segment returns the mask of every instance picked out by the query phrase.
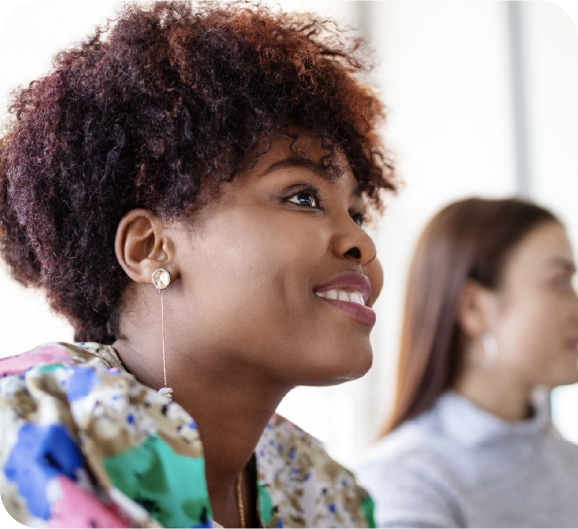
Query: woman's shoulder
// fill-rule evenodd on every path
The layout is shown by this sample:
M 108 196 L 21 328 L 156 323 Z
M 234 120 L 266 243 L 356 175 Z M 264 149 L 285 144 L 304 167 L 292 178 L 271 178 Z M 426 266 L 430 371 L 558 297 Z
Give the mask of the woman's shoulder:
M 360 481 L 373 495 L 375 490 L 375 483 L 389 483 L 393 488 L 402 481 L 410 479 L 420 482 L 432 479 L 437 482 L 440 477 L 448 473 L 446 458 L 448 450 L 447 440 L 442 437 L 435 427 L 427 421 L 415 420 L 404 424 L 374 444 L 361 458 L 355 469 Z
M 21 374 L 35 367 L 54 365 L 70 366 L 77 365 L 95 366 L 99 365 L 105 368 L 117 368 L 122 369 L 122 364 L 115 350 L 110 346 L 92 342 L 75 344 L 60 342 L 53 342 L 41 345 L 32 350 L 16 355 L 0 359 L 0 377 Z
M 364 456 L 356 468 L 356 472 L 360 482 L 374 496 L 376 503 L 376 521 L 380 527 L 457 527 L 464 526 L 463 517 L 459 504 L 460 475 L 452 456 L 455 447 L 440 428 L 434 413 L 427 412 L 421 416 L 405 423 L 374 445 Z
M 330 457 L 320 441 L 286 419 L 276 413 L 269 422 L 256 448 L 260 495 L 267 493 L 277 507 L 274 511 L 282 515 L 284 526 L 291 525 L 333 527 L 361 527 L 374 526 L 373 513 L 373 501 L 366 491 L 358 485 L 353 474 Z
M 361 460 L 360 467 L 373 466 L 380 463 L 397 462 L 405 459 L 412 460 L 426 458 L 439 458 L 438 450 L 447 447 L 447 440 L 434 408 L 423 413 L 419 416 L 406 422 L 372 445 Z

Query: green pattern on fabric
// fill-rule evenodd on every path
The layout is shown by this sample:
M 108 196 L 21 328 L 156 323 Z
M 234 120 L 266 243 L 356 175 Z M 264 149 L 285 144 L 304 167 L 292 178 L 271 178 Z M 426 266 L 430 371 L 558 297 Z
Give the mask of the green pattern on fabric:
M 64 369 L 68 366 L 66 366 L 62 364 L 48 364 L 44 365 L 40 365 L 33 368 L 37 371 L 40 371 L 46 373 L 50 373 L 60 369 Z
M 361 503 L 361 508 L 365 516 L 367 523 L 367 528 L 376 528 L 375 518 L 374 516 L 375 508 L 375 504 L 373 498 L 369 495 L 367 495 L 362 498 Z
M 267 489 L 261 485 L 262 484 L 257 483 L 258 499 L 258 504 L 259 516 L 264 526 L 269 526 L 272 517 L 273 507 L 273 502 L 271 497 Z
M 209 527 L 212 514 L 204 473 L 204 459 L 177 455 L 168 444 L 155 434 L 147 438 L 143 444 L 115 456 L 104 458 L 104 466 L 115 487 L 146 509 L 152 516 L 165 527 Z

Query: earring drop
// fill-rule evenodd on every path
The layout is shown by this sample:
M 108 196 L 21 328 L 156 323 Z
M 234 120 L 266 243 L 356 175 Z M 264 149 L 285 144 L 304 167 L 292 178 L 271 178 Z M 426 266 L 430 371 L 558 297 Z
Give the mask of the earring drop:
M 163 363 L 164 383 L 164 387 L 158 391 L 159 395 L 167 397 L 172 400 L 172 388 L 167 387 L 166 361 L 165 344 L 164 319 L 164 309 L 163 296 L 165 289 L 169 286 L 171 278 L 169 272 L 162 268 L 159 268 L 152 273 L 152 282 L 155 287 L 159 291 L 161 300 L 161 323 L 162 343 Z
M 484 353 L 484 358 L 482 364 L 482 369 L 487 372 L 491 370 L 494 366 L 497 360 L 498 356 L 498 345 L 495 336 L 489 332 L 485 332 L 481 337 L 482 344 Z

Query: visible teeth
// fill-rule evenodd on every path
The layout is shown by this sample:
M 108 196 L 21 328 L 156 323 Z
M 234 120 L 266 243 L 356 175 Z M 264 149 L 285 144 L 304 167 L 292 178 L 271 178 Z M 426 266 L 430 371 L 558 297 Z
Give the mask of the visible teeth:
M 340 291 L 337 299 L 340 301 L 345 301 L 349 302 L 350 300 L 349 296 L 346 292 L 342 291 Z
M 356 303 L 362 305 L 364 305 L 363 301 L 363 297 L 359 294 L 354 292 L 349 295 L 349 297 L 351 302 Z
M 316 295 L 323 298 L 348 302 L 355 303 L 360 305 L 365 306 L 365 302 L 362 294 L 358 292 L 347 292 L 343 290 L 330 290 L 325 292 L 315 292 Z

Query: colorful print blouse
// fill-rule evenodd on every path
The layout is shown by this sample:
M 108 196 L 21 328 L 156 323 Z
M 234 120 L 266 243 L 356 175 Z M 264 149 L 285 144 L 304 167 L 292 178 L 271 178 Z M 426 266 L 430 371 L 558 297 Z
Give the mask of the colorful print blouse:
M 204 471 L 203 449 L 194 419 L 180 406 L 140 383 L 124 369 L 116 352 L 112 347 L 94 343 L 76 344 L 52 343 L 21 355 L 0 360 L 0 493 L 6 510 L 23 525 L 39 527 L 210 527 L 219 525 L 213 522 Z M 373 527 L 373 502 L 364 490 L 357 485 L 352 475 L 329 457 L 319 442 L 280 416 L 273 415 L 255 450 L 258 478 L 258 514 L 265 527 Z

